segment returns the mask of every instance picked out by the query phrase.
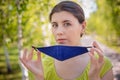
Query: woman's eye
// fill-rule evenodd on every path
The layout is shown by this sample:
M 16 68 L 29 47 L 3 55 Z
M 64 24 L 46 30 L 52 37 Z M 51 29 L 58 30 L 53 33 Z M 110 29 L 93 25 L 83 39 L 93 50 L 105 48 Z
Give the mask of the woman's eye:
M 64 26 L 71 26 L 71 24 L 69 23 L 65 23 Z
M 58 27 L 58 25 L 56 24 L 52 24 L 53 29 L 54 28 Z

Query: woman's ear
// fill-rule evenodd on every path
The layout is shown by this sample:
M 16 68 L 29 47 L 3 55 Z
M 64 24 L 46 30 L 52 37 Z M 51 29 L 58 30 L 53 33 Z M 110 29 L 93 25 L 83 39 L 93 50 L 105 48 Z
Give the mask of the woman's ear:
M 81 28 L 82 27 L 80 36 L 82 37 L 83 33 L 84 34 L 86 26 L 86 21 L 82 22 L 81 26 L 82 24 Z
M 82 30 L 84 33 L 86 26 L 86 21 L 83 21 L 82 24 Z

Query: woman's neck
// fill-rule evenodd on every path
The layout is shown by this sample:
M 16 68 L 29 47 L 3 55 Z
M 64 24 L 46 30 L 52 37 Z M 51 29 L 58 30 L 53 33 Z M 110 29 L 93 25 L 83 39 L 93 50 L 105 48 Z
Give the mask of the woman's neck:
M 66 63 L 69 63 L 70 61 L 70 63 L 82 60 L 85 60 L 89 58 L 89 56 L 86 52 L 85 54 L 80 55 L 72 58 L 64 61 L 60 61 L 55 59 L 55 61 L 59 62 L 60 63 L 64 63 L 62 64 Z
M 77 42 L 77 43 L 65 44 L 60 44 L 56 43 L 56 45 L 61 45 L 72 46 L 82 46 L 81 43 L 82 42 Z
M 63 61 L 61 61 L 55 60 L 55 66 L 57 74 L 64 79 L 69 78 L 69 80 L 72 79 L 72 80 L 82 74 L 87 65 L 89 61 L 89 57 L 87 53 L 86 54 L 80 55 L 76 57 Z

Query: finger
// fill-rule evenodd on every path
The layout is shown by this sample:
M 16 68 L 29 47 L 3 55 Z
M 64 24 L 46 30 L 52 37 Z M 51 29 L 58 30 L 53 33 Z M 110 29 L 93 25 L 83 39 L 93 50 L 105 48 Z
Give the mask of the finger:
M 93 46 L 90 50 L 90 53 L 94 55 L 94 48 Z
M 20 57 L 21 58 L 19 58 L 23 65 L 27 67 L 26 62 L 26 60 L 25 60 Z
M 91 66 L 92 67 L 97 65 L 97 61 L 95 57 L 94 58 L 93 54 L 89 53 Z
M 41 52 L 39 51 L 37 51 L 37 60 L 40 61 L 41 61 Z
M 97 48 L 102 52 L 103 52 L 99 45 L 98 45 L 96 41 L 94 41 L 93 44 L 94 47 Z
M 25 60 L 27 59 L 27 49 L 24 49 L 24 52 L 22 56 L 22 59 Z
M 89 53 L 90 59 L 91 64 L 95 64 L 96 66 L 96 61 L 97 61 L 95 56 L 94 55 L 94 49 L 92 47 Z
M 33 47 L 31 51 L 28 55 L 28 60 L 32 60 L 34 48 L 33 50 Z
M 102 53 L 99 49 L 95 48 L 94 49 L 97 53 L 99 57 L 98 60 L 100 63 L 104 61 L 104 57 Z

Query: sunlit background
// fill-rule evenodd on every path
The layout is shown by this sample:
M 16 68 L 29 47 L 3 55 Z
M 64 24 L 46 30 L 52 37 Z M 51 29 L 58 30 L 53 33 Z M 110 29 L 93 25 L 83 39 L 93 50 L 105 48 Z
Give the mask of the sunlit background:
M 51 10 L 54 6 L 57 3 L 64 0 L 0 0 L 0 80 L 34 80 L 34 78 L 31 72 L 29 72 L 23 67 L 19 61 L 19 56 L 21 56 L 23 52 L 23 49 L 27 48 L 30 49 L 32 45 L 37 46 L 45 46 L 54 45 L 55 43 L 54 39 L 51 32 L 51 26 L 49 20 L 49 14 Z M 113 64 L 114 76 L 114 80 L 120 80 L 120 28 L 120 0 L 73 0 L 71 1 L 75 1 L 81 5 L 85 12 L 86 19 L 87 25 L 86 31 L 83 37 L 83 44 L 86 43 L 90 43 L 94 40 L 97 40 L 101 46 L 107 54 L 105 54 L 109 57 Z

